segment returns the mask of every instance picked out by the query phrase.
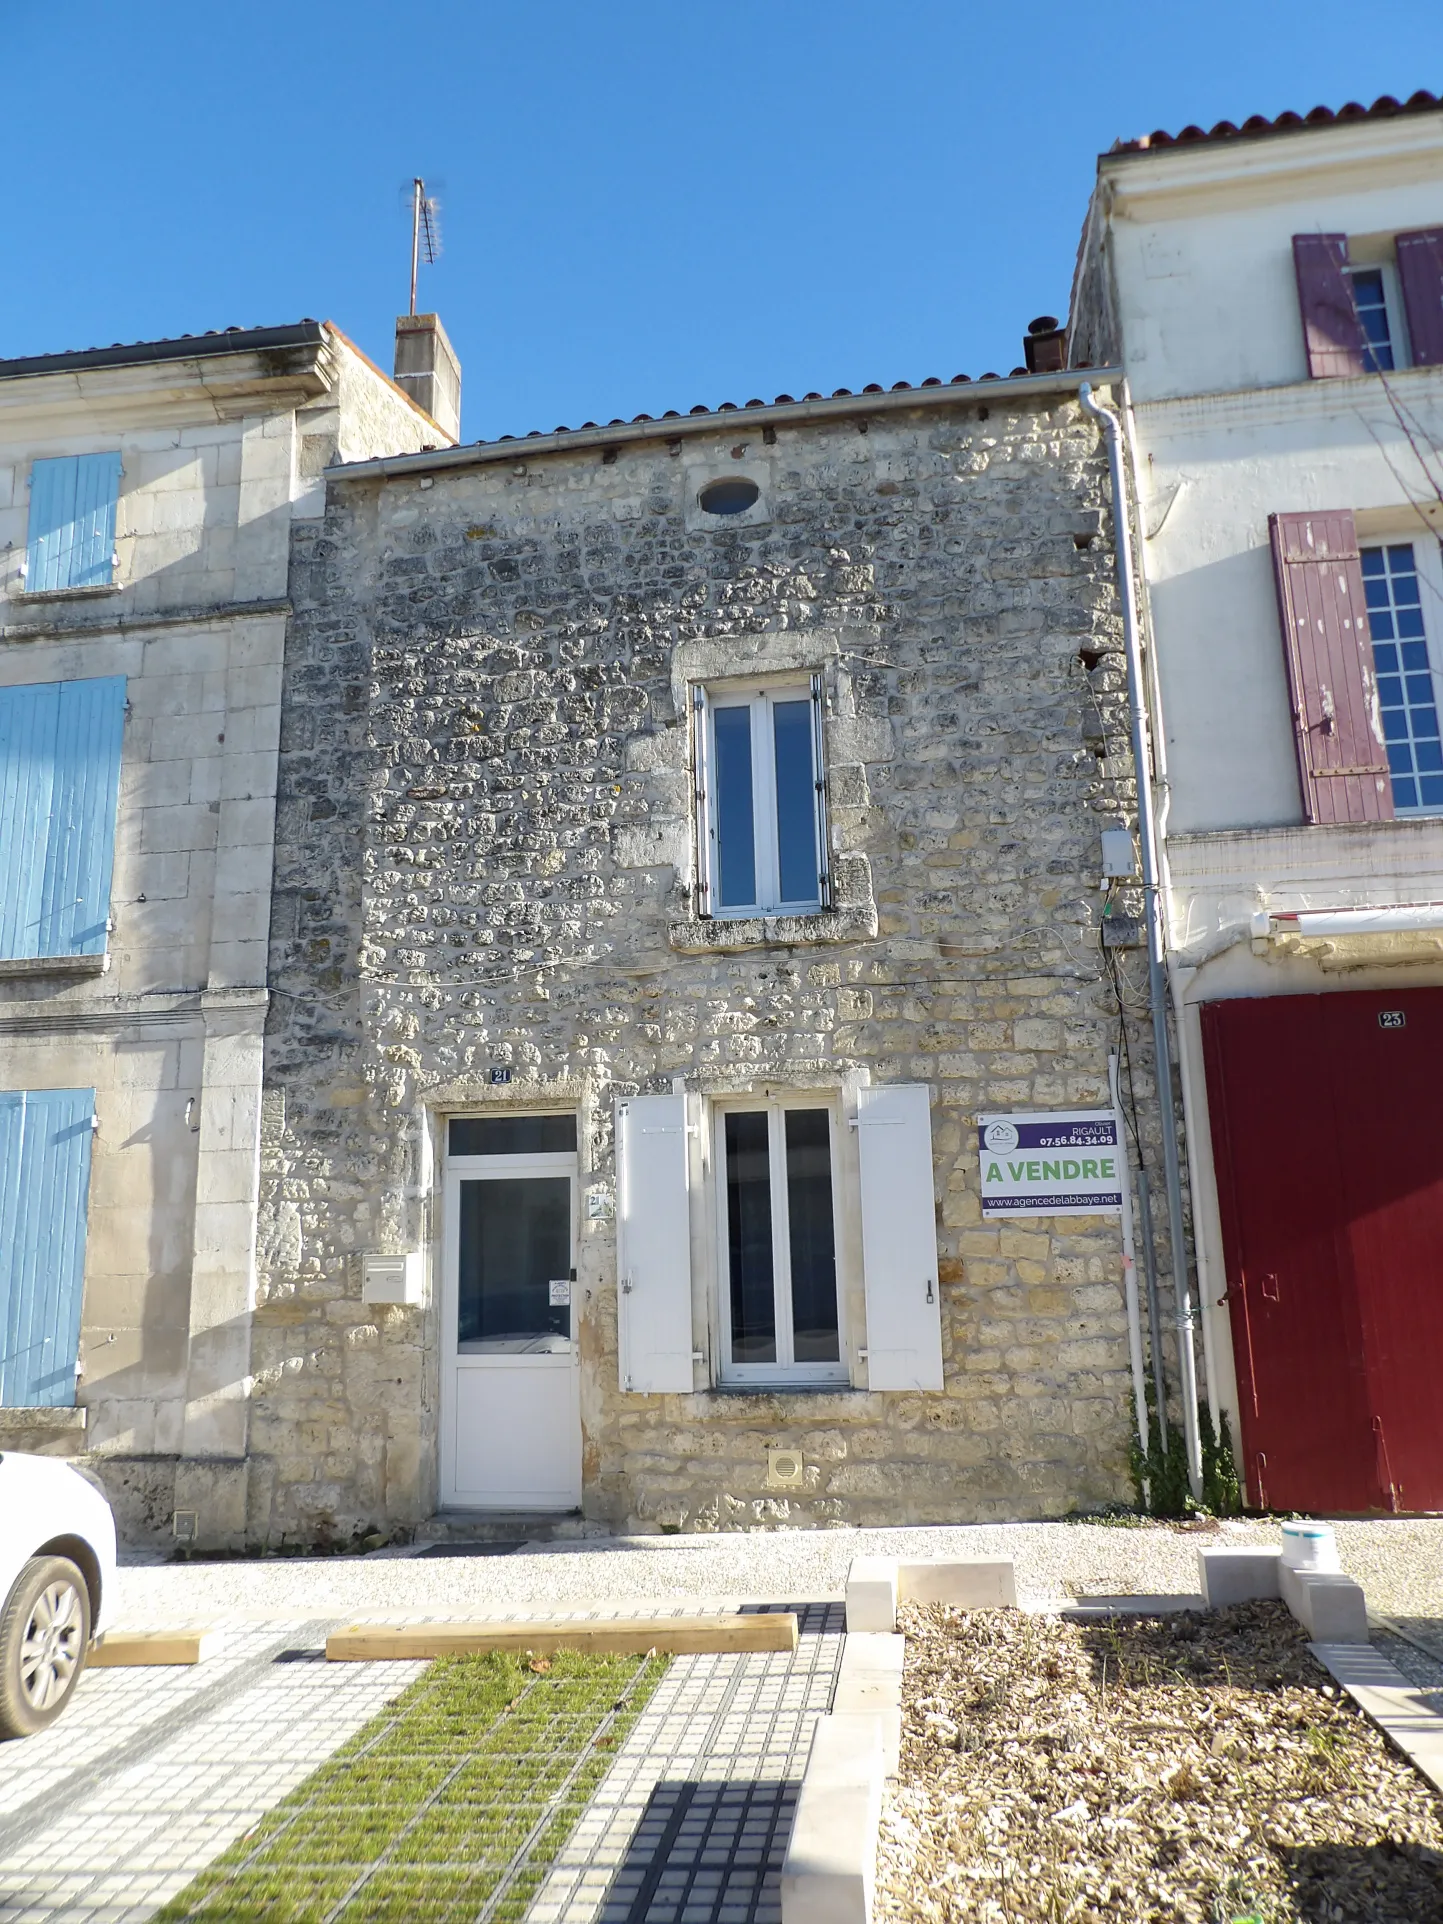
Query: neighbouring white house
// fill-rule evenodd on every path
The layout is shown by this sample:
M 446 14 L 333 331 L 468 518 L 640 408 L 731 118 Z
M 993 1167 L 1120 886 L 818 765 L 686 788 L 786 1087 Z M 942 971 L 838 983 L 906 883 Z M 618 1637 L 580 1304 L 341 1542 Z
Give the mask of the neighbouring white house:
M 266 979 L 291 526 L 323 512 L 327 464 L 451 444 L 457 421 L 439 423 L 329 323 L 306 322 L 0 361 L 0 1444 L 91 1456 L 132 1529 L 205 1503 L 224 1509 L 232 1465 L 245 1457 Z M 406 317 L 406 368 L 426 363 L 425 317 Z M 425 366 L 408 384 L 433 399 Z
M 1123 142 L 1101 158 L 1079 259 L 1068 345 L 1073 365 L 1120 363 L 1126 370 L 1155 716 L 1155 773 L 1165 834 L 1162 879 L 1180 1057 L 1209 1397 L 1230 1416 L 1251 1501 L 1276 1506 L 1365 1511 L 1443 1508 L 1443 1258 L 1443 560 L 1443 100 L 1425 95 Z

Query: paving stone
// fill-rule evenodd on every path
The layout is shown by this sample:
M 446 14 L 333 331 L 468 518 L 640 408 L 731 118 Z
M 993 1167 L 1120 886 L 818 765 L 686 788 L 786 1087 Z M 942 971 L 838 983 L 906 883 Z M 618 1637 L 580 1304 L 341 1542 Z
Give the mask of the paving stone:
M 675 1660 L 593 1799 L 593 1804 L 556 1861 L 528 1917 L 535 1924 L 686 1924 L 692 1917 L 710 1924 L 774 1924 L 780 1916 L 778 1881 L 801 1777 L 816 1723 L 830 1706 L 842 1648 L 843 1611 L 840 1605 L 802 1605 L 800 1646 L 794 1655 L 683 1658 Z
M 0 1800 L 0 1912 L 8 1924 L 141 1924 L 424 1669 L 423 1664 L 399 1663 L 350 1669 L 277 1663 L 281 1650 L 325 1629 L 314 1622 L 230 1625 L 225 1656 L 201 1669 L 87 1671 L 65 1716 L 47 1731 L 6 1749 Z

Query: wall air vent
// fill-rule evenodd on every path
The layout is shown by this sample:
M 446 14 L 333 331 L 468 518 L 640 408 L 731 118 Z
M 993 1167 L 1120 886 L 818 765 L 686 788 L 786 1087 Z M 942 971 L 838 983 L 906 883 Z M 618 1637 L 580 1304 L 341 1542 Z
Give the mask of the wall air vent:
M 745 513 L 756 504 L 760 496 L 760 489 L 757 483 L 746 477 L 732 476 L 710 482 L 701 488 L 698 497 L 699 505 L 706 513 L 719 516 L 727 516 Z

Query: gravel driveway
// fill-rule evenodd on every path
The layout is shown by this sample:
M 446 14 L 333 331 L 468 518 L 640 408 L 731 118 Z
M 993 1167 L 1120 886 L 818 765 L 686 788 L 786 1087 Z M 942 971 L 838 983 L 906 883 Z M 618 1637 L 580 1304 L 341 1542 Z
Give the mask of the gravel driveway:
M 134 1626 L 205 1621 L 217 1614 L 280 1617 L 474 1616 L 534 1609 L 611 1610 L 634 1604 L 657 1608 L 840 1597 L 853 1556 L 946 1557 L 1011 1555 L 1015 1560 L 1024 1601 L 1087 1592 L 1196 1592 L 1198 1546 L 1278 1542 L 1276 1524 L 1228 1521 L 1205 1533 L 1164 1525 L 1136 1527 L 1061 1523 L 894 1530 L 842 1530 L 587 1540 L 530 1546 L 506 1556 L 423 1557 L 385 1550 L 368 1556 L 132 1566 L 121 1571 L 121 1617 Z M 1336 1524 L 1343 1567 L 1363 1584 L 1371 1607 L 1389 1616 L 1434 1622 L 1443 1635 L 1443 1520 L 1387 1520 Z

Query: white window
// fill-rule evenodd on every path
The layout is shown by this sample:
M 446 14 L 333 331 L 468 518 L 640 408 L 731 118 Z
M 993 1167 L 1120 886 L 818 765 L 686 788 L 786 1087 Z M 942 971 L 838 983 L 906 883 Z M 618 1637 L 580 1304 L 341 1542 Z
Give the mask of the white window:
M 943 1353 L 929 1091 L 925 1084 L 887 1084 L 859 1089 L 855 1115 L 845 1115 L 839 1091 L 734 1095 L 713 1104 L 706 1125 L 711 1157 L 701 1153 L 699 1098 L 682 1094 L 623 1097 L 617 1103 L 619 1343 L 620 1387 L 631 1394 L 685 1393 L 708 1384 L 776 1389 L 849 1384 L 859 1363 L 871 1391 L 934 1392 L 943 1388 Z M 861 1269 L 848 1280 L 840 1222 L 852 1211 L 859 1220 Z M 691 1250 L 700 1254 L 707 1241 L 705 1324 L 693 1296 Z M 849 1301 L 865 1303 L 865 1327 L 847 1328 Z
M 1431 661 L 1418 564 L 1412 542 L 1361 548 L 1361 561 L 1380 707 L 1389 764 L 1395 813 L 1401 814 L 1443 811 L 1443 742 L 1440 738 L 1438 692 Z
M 1355 309 L 1363 331 L 1365 368 L 1371 372 L 1388 372 L 1407 363 L 1402 349 L 1403 333 L 1398 320 L 1399 307 L 1391 264 L 1350 265 L 1346 270 L 1351 281 Z
M 848 1373 L 841 1323 L 837 1260 L 834 1106 L 818 1097 L 801 1095 L 780 1100 L 744 1099 L 716 1110 L 717 1233 L 720 1283 L 721 1381 L 738 1384 L 783 1379 L 794 1383 L 847 1381 Z
M 735 684 L 695 690 L 699 863 L 699 913 L 718 917 L 815 912 L 831 904 L 826 839 L 821 675 L 812 675 L 809 684 L 756 687 Z

